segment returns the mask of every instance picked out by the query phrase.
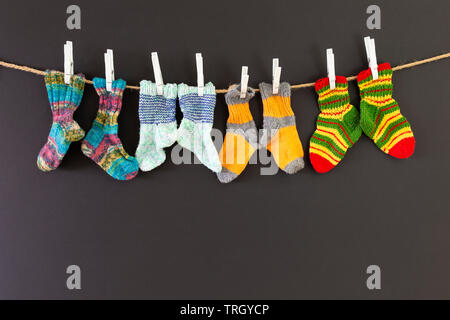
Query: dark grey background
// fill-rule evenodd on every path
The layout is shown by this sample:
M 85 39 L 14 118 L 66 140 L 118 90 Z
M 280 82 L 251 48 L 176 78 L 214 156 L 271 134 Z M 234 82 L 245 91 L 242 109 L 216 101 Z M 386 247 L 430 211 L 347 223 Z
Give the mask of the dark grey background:
M 306 168 L 296 175 L 259 176 L 260 165 L 250 165 L 238 180 L 228 185 L 220 184 L 215 175 L 202 165 L 174 165 L 170 160 L 154 171 L 140 174 L 130 182 L 116 182 L 80 152 L 80 143 L 73 143 L 60 168 L 52 173 L 41 173 L 36 166 L 36 158 L 47 137 L 51 121 L 51 114 L 42 76 L 0 68 L 0 134 L 2 141 L 0 196 L 0 298 L 105 298 L 196 299 L 405 298 L 450 298 L 449 133 L 449 61 L 441 61 L 394 73 L 394 95 L 413 128 L 417 143 L 415 154 L 409 160 L 397 160 L 385 155 L 365 136 L 349 151 L 341 165 L 326 175 L 315 174 L 306 155 Z M 250 86 L 271 79 L 271 58 L 279 57 L 283 68 L 282 79 L 291 83 L 311 82 L 326 75 L 325 48 L 334 47 L 337 75 L 354 75 L 367 66 L 362 36 L 375 36 L 379 61 L 395 65 L 449 51 L 448 1 L 344 1 L 66 1 L 1 1 L 0 26 L 1 59 L 38 68 L 63 69 L 63 45 L 66 40 L 74 41 L 75 69 L 90 78 L 104 75 L 103 53 L 107 47 L 114 49 L 116 75 L 135 85 L 142 79 L 153 79 L 149 52 L 158 50 L 165 82 L 196 83 L 195 52 L 203 52 L 206 78 L 220 89 L 239 79 L 241 65 L 249 65 Z M 297 125 L 306 154 L 318 111 L 315 92 L 309 88 L 292 92 L 292 106 L 297 118 Z M 127 151 L 134 154 L 139 139 L 138 92 L 126 90 L 120 119 L 120 136 Z M 91 85 L 87 86 L 82 104 L 74 116 L 84 129 L 89 129 L 97 111 L 98 97 Z M 74 2 L 82 8 L 82 31 L 69 31 L 66 27 L 66 7 Z M 82 291 L 66 290 L 66 267 L 72 263 L 82 267 Z M 369 291 L 366 287 L 366 267 L 375 263 L 382 268 L 382 291 Z M 382 9 L 382 30 L 370 31 L 366 29 L 366 7 L 377 3 Z M 214 126 L 224 131 L 228 114 L 223 95 L 218 95 Z M 259 95 L 250 103 L 257 125 L 262 123 L 262 106 Z M 356 84 L 350 84 L 352 103 L 359 108 L 359 96 Z

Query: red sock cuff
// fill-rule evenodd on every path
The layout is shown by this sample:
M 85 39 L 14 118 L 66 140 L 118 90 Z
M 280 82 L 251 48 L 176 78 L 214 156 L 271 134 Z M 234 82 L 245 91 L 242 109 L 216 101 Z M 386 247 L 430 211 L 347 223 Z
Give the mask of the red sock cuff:
M 315 85 L 315 89 L 318 94 L 321 91 L 329 89 L 329 78 L 327 77 L 323 78 L 322 78 L 316 81 Z M 346 78 L 343 76 L 336 76 L 336 84 L 340 84 L 341 85 L 340 87 L 344 88 L 348 87 L 348 84 Z
M 367 79 L 372 76 L 371 69 L 369 68 L 360 72 L 357 77 L 357 82 L 359 83 Z M 380 73 L 383 71 L 388 71 L 392 72 L 392 69 L 389 63 L 383 63 L 378 65 L 378 72 Z

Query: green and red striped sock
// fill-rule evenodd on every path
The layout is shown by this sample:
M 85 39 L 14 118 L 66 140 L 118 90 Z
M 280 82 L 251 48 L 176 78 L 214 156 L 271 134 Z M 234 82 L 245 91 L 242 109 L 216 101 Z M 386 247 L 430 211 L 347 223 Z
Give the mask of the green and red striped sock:
M 314 169 L 321 174 L 329 171 L 337 165 L 343 158 L 347 151 L 359 138 L 361 134 L 361 129 L 359 125 L 359 112 L 354 106 L 350 104 L 350 99 L 348 91 L 348 84 L 346 78 L 341 76 L 336 76 L 336 89 L 330 89 L 328 77 L 316 81 L 315 88 L 319 96 L 318 101 L 320 112 L 316 123 L 317 128 L 310 140 L 310 160 Z
M 392 97 L 393 86 L 392 83 L 392 70 L 388 62 L 378 65 L 378 72 L 379 76 L 377 80 L 373 80 L 371 70 L 367 69 L 360 72 L 357 78 L 361 99 L 360 109 L 361 115 L 360 125 L 364 133 L 371 138 L 382 151 L 396 158 L 408 158 L 413 154 L 415 146 L 415 139 L 409 123 L 405 117 L 400 113 L 400 109 L 397 102 Z

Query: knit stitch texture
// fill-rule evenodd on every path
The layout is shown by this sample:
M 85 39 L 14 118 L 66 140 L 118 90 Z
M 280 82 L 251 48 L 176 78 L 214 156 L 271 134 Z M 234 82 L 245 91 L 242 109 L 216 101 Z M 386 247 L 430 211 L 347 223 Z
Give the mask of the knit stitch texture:
M 315 85 L 315 89 L 318 95 L 318 101 L 320 112 L 316 124 L 316 129 L 310 140 L 310 160 L 313 167 L 317 172 L 322 173 L 328 172 L 338 164 L 344 157 L 348 149 L 356 143 L 361 134 L 361 129 L 359 125 L 359 112 L 354 106 L 350 104 L 350 98 L 348 90 L 348 84 L 346 78 L 341 76 L 336 76 L 336 85 L 335 89 L 330 89 L 329 78 L 323 78 L 318 80 Z
M 222 164 L 222 170 L 217 174 L 220 182 L 224 183 L 228 183 L 234 180 L 243 172 L 254 152 L 258 149 L 257 136 L 257 129 L 249 108 L 249 101 L 255 96 L 255 91 L 251 88 L 248 89 L 244 98 L 240 98 L 240 86 L 233 85 L 225 95 L 225 99 L 228 106 L 229 114 L 226 133 L 223 145 L 219 154 L 219 158 Z
M 140 125 L 140 133 L 139 144 L 136 153 L 136 157 L 139 163 L 141 171 L 149 171 L 162 164 L 166 160 L 166 155 L 163 149 L 172 145 L 177 140 L 177 126 L 175 116 L 177 92 L 177 84 L 167 84 L 163 86 L 163 95 L 158 95 L 156 84 L 150 81 L 144 80 L 140 83 L 139 115 Z
M 364 133 L 371 138 L 382 151 L 394 157 L 403 159 L 409 157 L 413 154 L 415 147 L 415 139 L 410 125 L 406 118 L 400 112 L 399 104 L 392 97 L 393 86 L 392 81 L 392 69 L 388 62 L 378 65 L 378 72 L 379 76 L 377 80 L 373 79 L 370 69 L 363 70 L 357 77 L 361 100 L 360 108 L 361 112 L 361 127 Z
M 40 170 L 47 172 L 55 169 L 59 166 L 69 147 L 71 142 L 81 140 L 84 136 L 84 132 L 76 121 L 73 120 L 73 115 L 80 103 L 83 95 L 85 79 L 83 74 L 72 75 L 70 79 L 70 84 L 64 83 L 64 74 L 60 72 L 47 70 L 44 78 L 50 104 L 53 120 L 50 132 L 46 143 L 40 151 L 37 161 L 37 165 Z
M 135 177 L 138 172 L 138 163 L 136 159 L 126 153 L 118 136 L 118 124 L 117 120 L 122 106 L 122 102 L 123 92 L 126 85 L 125 81 L 121 79 L 113 81 L 112 86 L 112 92 L 106 91 L 106 81 L 102 78 L 93 78 L 94 86 L 100 98 L 98 113 L 90 130 L 82 143 L 82 149 L 83 153 L 95 162 L 112 177 L 119 180 L 129 180 Z
M 278 94 L 273 94 L 273 88 L 272 84 L 262 83 L 259 86 L 263 103 L 263 130 L 260 139 L 260 145 L 266 147 L 272 154 L 279 168 L 289 174 L 294 174 L 304 168 L 303 151 L 302 145 L 297 130 L 295 116 L 291 107 L 291 92 L 289 83 L 285 82 L 280 84 Z
M 218 173 L 222 167 L 219 159 L 218 154 L 211 137 L 216 99 L 215 86 L 210 82 L 205 85 L 203 97 L 198 95 L 198 87 L 194 87 L 183 84 L 178 84 L 178 95 L 183 116 L 182 121 L 178 130 L 178 136 L 177 141 L 183 147 L 193 152 L 202 163 L 211 170 Z

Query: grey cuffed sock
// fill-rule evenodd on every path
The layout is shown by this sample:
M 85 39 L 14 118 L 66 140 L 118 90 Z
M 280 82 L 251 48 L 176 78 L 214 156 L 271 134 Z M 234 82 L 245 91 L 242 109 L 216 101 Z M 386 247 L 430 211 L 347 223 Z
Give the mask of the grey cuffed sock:
M 295 115 L 292 110 L 290 103 L 291 88 L 289 82 L 280 83 L 278 94 L 273 94 L 273 88 L 272 84 L 262 83 L 259 86 L 263 103 L 264 112 L 263 129 L 260 136 L 260 146 L 266 147 L 273 155 L 279 167 L 288 174 L 292 174 L 297 172 L 304 168 L 303 151 L 302 145 L 296 127 Z M 278 146 L 277 150 L 272 150 L 273 145 Z
M 259 84 L 260 92 L 263 100 L 273 96 L 290 97 L 291 95 L 291 87 L 289 83 L 285 82 L 280 83 L 279 87 L 278 94 L 273 94 L 273 85 L 270 83 L 265 83 L 263 82 Z
M 230 114 L 227 123 L 226 135 L 224 141 L 224 146 L 226 142 L 226 148 L 223 147 L 219 154 L 222 165 L 222 170 L 217 174 L 218 178 L 221 183 L 228 183 L 236 179 L 245 168 L 252 154 L 258 149 L 257 136 L 257 129 L 250 112 L 248 102 L 254 97 L 255 93 L 252 88 L 248 88 L 247 92 L 244 98 L 240 98 L 240 85 L 236 86 L 232 86 L 226 94 L 225 98 Z M 242 137 L 247 142 L 241 144 L 242 139 L 234 140 L 236 136 Z M 248 159 L 243 156 L 248 149 L 249 154 Z M 237 157 L 235 161 L 239 163 L 234 163 L 235 157 L 235 152 Z M 230 144 L 227 139 L 233 139 Z M 235 144 L 237 140 L 238 145 Z

